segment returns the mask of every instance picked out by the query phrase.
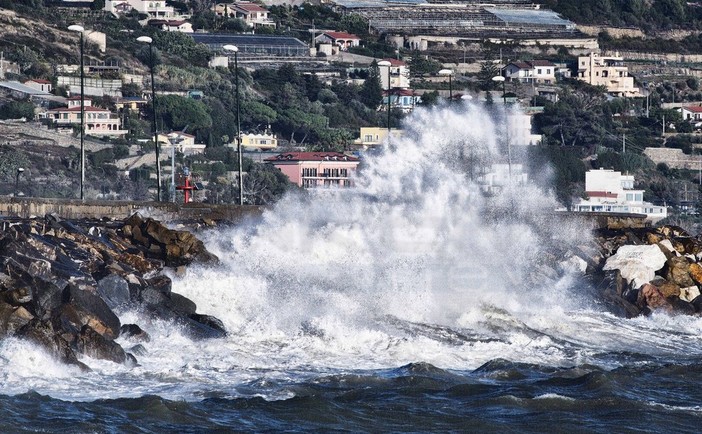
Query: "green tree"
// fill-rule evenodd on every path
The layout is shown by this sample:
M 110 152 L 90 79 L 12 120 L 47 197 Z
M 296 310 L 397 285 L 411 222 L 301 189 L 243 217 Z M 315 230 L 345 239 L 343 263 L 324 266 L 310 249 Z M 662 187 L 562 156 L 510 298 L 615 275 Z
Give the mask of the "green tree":
M 167 95 L 158 97 L 157 108 L 157 117 L 163 120 L 164 128 L 175 130 L 181 130 L 187 126 L 190 131 L 196 131 L 202 129 L 206 129 L 212 127 L 212 119 L 208 112 L 206 107 L 203 102 L 175 95 Z
M 0 119 L 19 119 L 24 118 L 28 120 L 34 120 L 34 106 L 31 102 L 25 101 L 11 101 L 1 106 L 0 107 Z
M 379 73 L 379 69 L 377 64 L 374 60 L 370 68 L 368 77 L 364 82 L 359 95 L 361 101 L 370 109 L 375 109 L 382 103 L 383 93 Z

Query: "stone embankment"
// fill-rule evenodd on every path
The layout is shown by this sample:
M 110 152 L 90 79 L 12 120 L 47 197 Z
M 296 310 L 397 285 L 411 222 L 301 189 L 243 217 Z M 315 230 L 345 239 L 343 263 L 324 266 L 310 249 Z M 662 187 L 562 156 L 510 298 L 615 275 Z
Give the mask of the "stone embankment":
M 88 368 L 78 360 L 83 356 L 120 363 L 134 364 L 150 337 L 136 324 L 121 324 L 117 314 L 126 309 L 136 309 L 151 317 L 170 321 L 194 339 L 223 337 L 227 333 L 219 319 L 198 313 L 195 303 L 185 297 L 171 291 L 171 279 L 164 274 L 166 268 L 177 269 L 193 263 L 216 264 L 219 259 L 208 252 L 201 241 L 188 231 L 171 230 L 157 221 L 136 214 L 124 220 L 66 221 L 49 214 L 43 218 L 3 220 L 0 235 L 0 337 L 14 336 L 34 342 L 63 362 Z M 125 349 L 114 340 L 121 336 L 133 347 Z
M 618 305 L 629 317 L 650 313 L 654 311 L 662 311 L 672 314 L 694 314 L 699 315 L 702 311 L 702 298 L 699 293 L 702 286 L 702 238 L 692 236 L 679 227 L 671 226 L 664 226 L 656 228 L 637 228 L 601 229 L 596 231 L 595 243 L 599 252 L 593 255 L 578 255 L 586 260 L 591 275 L 601 277 L 603 296 Z

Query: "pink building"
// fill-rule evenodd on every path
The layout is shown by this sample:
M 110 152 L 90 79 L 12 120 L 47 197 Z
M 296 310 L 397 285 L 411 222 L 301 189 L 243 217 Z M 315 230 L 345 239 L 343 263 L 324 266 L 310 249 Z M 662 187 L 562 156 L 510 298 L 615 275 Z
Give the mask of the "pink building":
M 282 171 L 291 181 L 301 187 L 307 188 L 336 186 L 341 187 L 348 187 L 352 186 L 351 176 L 356 170 L 359 163 L 359 159 L 337 152 L 288 152 L 264 160 Z

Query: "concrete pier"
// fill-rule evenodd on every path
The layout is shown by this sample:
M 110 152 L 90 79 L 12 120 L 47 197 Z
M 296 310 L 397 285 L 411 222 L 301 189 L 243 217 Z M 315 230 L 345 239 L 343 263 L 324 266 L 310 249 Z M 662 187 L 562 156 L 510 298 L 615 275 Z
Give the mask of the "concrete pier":
M 64 219 L 98 219 L 102 218 L 119 219 L 124 219 L 137 212 L 146 217 L 150 217 L 163 222 L 210 220 L 216 222 L 237 222 L 247 218 L 256 218 L 262 214 L 264 207 L 260 206 L 243 206 L 227 204 L 210 204 L 200 203 L 178 204 L 167 202 L 121 201 L 90 200 L 34 198 L 0 197 L 0 218 L 15 217 L 27 218 L 54 214 Z

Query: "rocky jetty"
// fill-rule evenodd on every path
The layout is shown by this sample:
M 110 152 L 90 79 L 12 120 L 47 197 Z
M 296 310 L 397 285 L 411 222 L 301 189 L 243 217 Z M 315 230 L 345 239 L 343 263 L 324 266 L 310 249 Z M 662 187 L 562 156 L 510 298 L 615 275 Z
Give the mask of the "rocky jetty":
M 64 221 L 52 215 L 34 219 L 0 220 L 0 261 L 3 267 L 0 271 L 0 338 L 14 336 L 29 340 L 43 347 L 61 361 L 88 368 L 78 360 L 80 355 L 122 363 L 137 363 L 135 356 L 124 350 L 115 340 L 121 335 L 133 342 L 148 342 L 149 336 L 137 324 L 121 324 L 117 314 L 124 309 L 137 309 L 155 318 L 171 321 L 195 339 L 223 337 L 227 332 L 217 318 L 197 313 L 195 303 L 183 296 L 171 291 L 171 280 L 163 273 L 168 267 L 177 270 L 192 263 L 217 264 L 218 258 L 206 250 L 203 243 L 188 231 L 170 229 L 157 221 L 136 214 L 123 221 Z
M 606 300 L 614 303 L 628 316 L 645 315 L 657 310 L 664 311 L 671 314 L 686 314 L 699 315 L 702 311 L 702 298 L 700 294 L 702 286 L 702 240 L 700 236 L 694 237 L 677 226 L 663 226 L 655 228 L 641 228 L 601 229 L 595 231 L 595 249 L 582 250 L 577 256 L 587 263 L 588 274 L 595 277 Z

